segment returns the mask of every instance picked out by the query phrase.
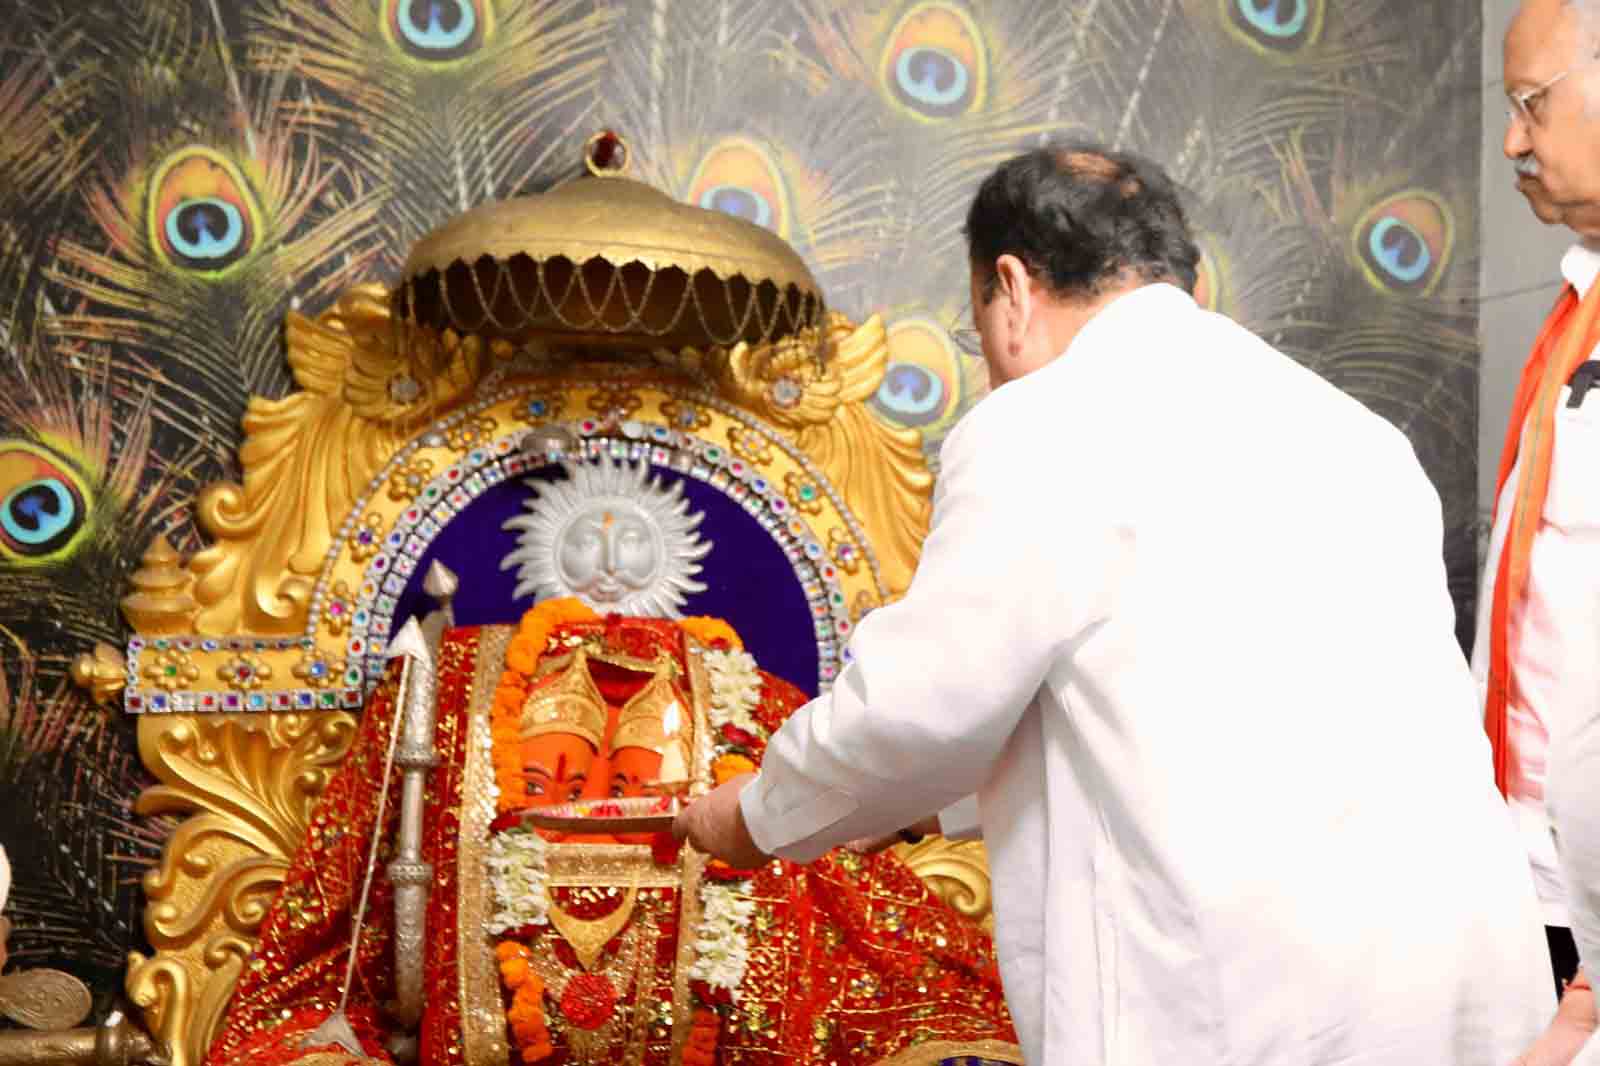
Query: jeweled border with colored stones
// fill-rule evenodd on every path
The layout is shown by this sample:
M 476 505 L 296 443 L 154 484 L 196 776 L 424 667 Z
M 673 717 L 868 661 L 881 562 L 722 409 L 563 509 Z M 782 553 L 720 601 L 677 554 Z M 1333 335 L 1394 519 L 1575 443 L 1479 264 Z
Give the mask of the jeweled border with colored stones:
M 345 669 L 341 687 L 253 690 L 167 690 L 139 686 L 141 654 L 146 651 L 211 652 L 230 651 L 243 653 L 285 651 L 316 652 L 315 642 L 308 638 L 206 638 L 185 636 L 166 638 L 130 638 L 126 653 L 127 681 L 123 694 L 124 709 L 129 713 L 209 713 L 326 711 L 361 708 L 367 691 L 360 669 Z
M 399 599 L 430 545 L 452 518 L 496 484 L 557 462 L 596 460 L 603 455 L 675 471 L 718 489 L 752 515 L 784 551 L 806 596 L 818 645 L 820 686 L 827 688 L 838 674 L 842 641 L 854 628 L 837 569 L 780 488 L 726 448 L 662 424 L 627 419 L 613 425 L 594 418 L 560 424 L 581 438 L 581 452 L 570 456 L 557 451 L 522 451 L 519 446 L 534 429 L 518 431 L 472 451 L 423 486 L 412 506 L 403 511 L 368 566 L 366 576 L 350 607 L 350 636 L 345 650 L 351 663 L 365 655 L 369 684 L 384 673 L 386 658 L 382 645 L 391 629 Z M 319 609 L 325 600 L 321 586 L 311 601 Z M 831 494 L 831 486 L 807 470 L 821 488 Z

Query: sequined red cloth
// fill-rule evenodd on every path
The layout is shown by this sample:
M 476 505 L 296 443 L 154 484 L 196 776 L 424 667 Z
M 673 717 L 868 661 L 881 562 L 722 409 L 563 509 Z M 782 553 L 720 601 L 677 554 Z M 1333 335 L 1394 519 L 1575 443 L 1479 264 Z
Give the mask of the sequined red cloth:
M 748 926 L 750 961 L 735 998 L 694 982 L 693 1022 L 672 1039 L 673 987 L 665 981 L 625 992 L 653 997 L 662 1015 L 638 1061 L 643 1066 L 682 1062 L 691 1031 L 699 1048 L 716 1029 L 716 1063 L 761 1066 L 813 1061 L 869 1066 L 920 1042 L 1015 1040 L 1004 1007 L 990 939 L 947 905 L 893 855 L 862 857 L 839 850 L 806 868 L 778 862 L 746 878 L 755 907 Z M 336 1006 L 375 821 L 398 676 L 396 668 L 370 698 L 348 757 L 319 800 L 280 891 L 262 924 L 258 946 L 244 968 L 205 1066 L 277 1066 L 329 1048 L 306 1049 L 301 1042 Z M 463 774 L 481 631 L 463 628 L 449 632 L 440 653 L 436 742 L 440 760 L 426 794 L 424 857 L 435 868 L 427 918 L 424 1013 L 418 1036 L 423 1066 L 462 1063 L 464 1056 L 456 912 Z M 393 895 L 383 870 L 391 856 L 387 842 L 381 847 L 347 1013 L 372 1058 L 389 1060 L 384 1045 L 395 1025 L 384 1009 L 393 997 Z M 661 889 L 644 894 L 633 921 L 651 923 L 655 958 L 668 978 L 679 953 L 678 892 Z M 607 648 L 642 659 L 652 659 L 677 632 L 669 621 L 611 619 L 585 628 L 603 632 Z M 598 980 L 563 986 L 571 1011 L 597 1025 L 630 1004 L 608 1002 Z M 772 729 L 806 700 L 794 686 L 764 674 L 763 701 L 755 716 Z M 534 951 L 557 951 L 549 964 L 576 967 L 570 948 L 548 927 L 530 944 Z M 390 786 L 382 839 L 392 841 L 399 808 L 398 773 Z M 572 1060 L 559 1035 L 544 1066 L 562 1066 Z M 571 890 L 562 891 L 575 916 L 588 919 Z

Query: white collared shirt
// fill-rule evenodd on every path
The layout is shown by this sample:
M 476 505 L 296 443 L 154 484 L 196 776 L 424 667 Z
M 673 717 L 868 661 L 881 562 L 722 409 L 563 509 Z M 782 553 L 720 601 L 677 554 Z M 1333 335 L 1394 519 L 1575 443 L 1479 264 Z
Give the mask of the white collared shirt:
M 1531 550 L 1527 591 L 1522 603 L 1512 605 L 1508 651 L 1513 680 L 1507 709 L 1508 797 L 1525 841 L 1546 925 L 1568 926 L 1567 895 L 1559 868 L 1544 794 L 1550 733 L 1565 719 L 1578 719 L 1600 708 L 1600 388 L 1595 389 L 1578 408 L 1567 407 L 1572 389 L 1564 386 L 1557 401 L 1553 454 L 1548 494 Z M 1473 666 L 1481 707 L 1486 696 L 1493 596 L 1522 468 L 1520 455 L 1499 495 L 1478 604 Z M 1580 243 L 1569 248 L 1561 263 L 1562 274 L 1582 298 L 1600 274 L 1600 252 Z
M 1505 1066 L 1541 1032 L 1551 1007 L 1547 950 L 1515 827 L 1497 789 L 1446 585 L 1439 501 L 1403 434 L 1350 397 L 1171 285 L 1148 285 L 1119 298 L 1091 319 L 1060 359 L 987 395 L 946 438 L 930 533 L 906 596 L 865 616 L 851 640 L 852 659 L 831 691 L 799 710 L 770 740 L 761 771 L 740 800 L 751 836 L 764 851 L 805 862 L 848 840 L 884 835 L 976 792 L 992 876 L 997 948 L 1008 1002 L 1027 1061 L 1035 1066 L 1222 1062 L 1244 1066 Z

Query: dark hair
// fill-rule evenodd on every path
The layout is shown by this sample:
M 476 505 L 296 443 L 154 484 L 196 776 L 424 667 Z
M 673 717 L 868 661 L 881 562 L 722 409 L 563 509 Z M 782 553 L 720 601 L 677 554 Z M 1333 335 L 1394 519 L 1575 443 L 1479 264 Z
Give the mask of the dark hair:
M 1188 228 L 1176 185 L 1158 164 L 1132 153 L 1116 152 L 1095 144 L 1074 142 L 1033 150 L 1002 163 L 981 185 L 969 210 L 965 230 L 970 261 L 978 273 L 984 302 L 992 298 L 996 282 L 995 263 L 1001 255 L 1012 254 L 1057 297 L 1076 300 L 1095 296 L 1109 284 L 1131 276 L 1148 282 L 1169 281 L 1192 293 L 1199 255 Z

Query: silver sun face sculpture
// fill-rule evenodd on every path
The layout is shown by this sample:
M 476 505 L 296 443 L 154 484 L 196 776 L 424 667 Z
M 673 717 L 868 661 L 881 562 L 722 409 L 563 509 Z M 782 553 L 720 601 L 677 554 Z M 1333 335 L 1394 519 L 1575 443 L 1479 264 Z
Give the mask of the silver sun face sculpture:
M 519 531 L 517 548 L 501 561 L 500 570 L 516 569 L 515 598 L 575 596 L 599 612 L 680 619 L 686 597 L 707 587 L 695 579 L 712 544 L 697 533 L 704 514 L 690 511 L 681 484 L 663 485 L 659 477 L 651 477 L 647 466 L 601 458 L 595 462 L 563 462 L 567 481 L 525 481 L 538 495 L 526 501 L 527 512 L 506 520 L 502 529 Z

